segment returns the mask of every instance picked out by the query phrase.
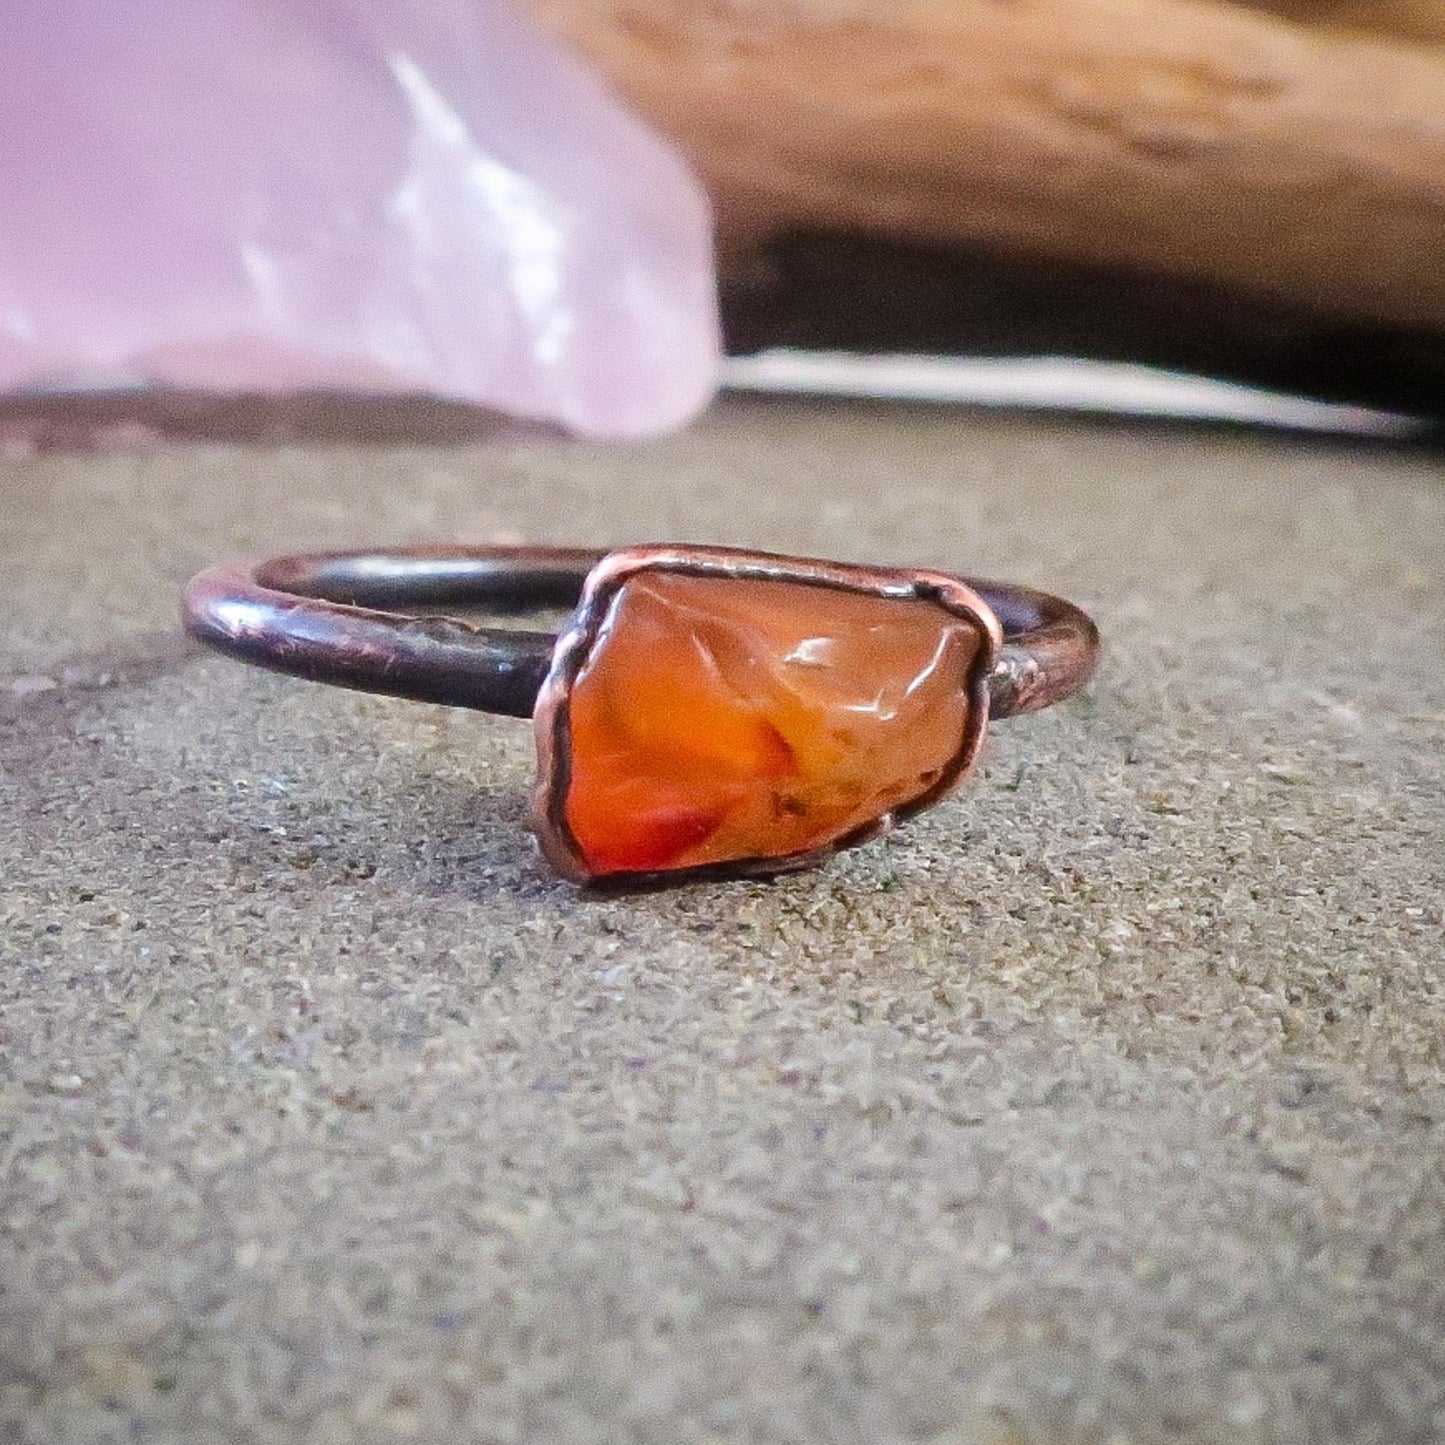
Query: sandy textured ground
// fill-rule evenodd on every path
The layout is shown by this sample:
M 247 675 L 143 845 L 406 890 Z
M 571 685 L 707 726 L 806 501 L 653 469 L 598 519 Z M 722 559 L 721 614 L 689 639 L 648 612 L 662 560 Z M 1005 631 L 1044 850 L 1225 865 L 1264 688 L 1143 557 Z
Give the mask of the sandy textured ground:
M 179 447 L 157 453 L 0 460 L 0 1439 L 27 1442 L 816 1442 L 821 1445 L 1359 1441 L 1403 1445 L 1445 1438 L 1445 488 L 1439 457 L 1284 439 L 926 412 L 728 405 L 683 438 L 627 452 L 512 434 L 451 446 Z M 953 565 L 1050 585 L 1096 608 L 1110 652 L 1091 694 L 1062 710 L 1000 727 L 965 794 L 897 835 L 808 876 L 631 897 L 588 898 L 545 874 L 520 828 L 532 757 L 526 725 L 310 687 L 192 652 L 174 628 L 175 587 L 196 567 L 229 553 L 402 538 L 505 537 L 605 542 L 681 536 L 880 561 Z

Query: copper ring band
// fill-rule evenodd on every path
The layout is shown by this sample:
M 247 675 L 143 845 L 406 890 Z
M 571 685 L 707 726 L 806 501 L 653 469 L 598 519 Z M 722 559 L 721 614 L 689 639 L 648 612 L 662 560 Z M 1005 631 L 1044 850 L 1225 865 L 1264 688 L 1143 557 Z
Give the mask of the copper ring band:
M 577 548 L 440 545 L 285 556 L 262 562 L 222 564 L 200 573 L 184 590 L 184 616 L 189 631 L 200 640 L 247 663 L 333 685 L 516 717 L 531 717 L 558 640 L 552 633 L 475 626 L 455 618 L 407 615 L 407 610 L 443 607 L 487 607 L 502 612 L 577 605 L 586 577 L 609 553 Z M 1084 611 L 1057 597 L 1016 585 L 959 577 L 994 611 L 1003 639 L 989 681 L 991 720 L 1037 711 L 1077 692 L 1095 669 L 1099 643 L 1097 629 Z M 785 574 L 795 559 L 717 550 L 708 553 L 719 558 L 758 559 Z M 870 569 L 882 584 L 893 574 L 887 569 Z
M 533 823 L 542 851 L 560 873 L 576 881 L 772 873 L 802 867 L 874 837 L 941 799 L 958 784 L 978 754 L 989 720 L 1036 710 L 1077 691 L 1095 667 L 1099 637 L 1089 617 L 1067 602 L 1032 590 L 914 569 L 885 569 L 679 544 L 613 551 L 451 546 L 307 555 L 215 567 L 194 579 L 184 593 L 186 625 L 201 640 L 248 663 L 346 687 L 533 719 L 539 757 Z M 451 606 L 513 611 L 556 605 L 575 609 L 561 634 L 481 626 L 416 611 Z M 790 719 L 786 737 L 769 712 Z

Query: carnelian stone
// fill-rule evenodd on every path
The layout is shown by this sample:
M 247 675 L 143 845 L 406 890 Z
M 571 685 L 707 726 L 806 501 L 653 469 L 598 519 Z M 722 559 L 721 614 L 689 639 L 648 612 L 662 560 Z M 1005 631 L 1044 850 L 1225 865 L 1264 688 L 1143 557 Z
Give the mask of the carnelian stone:
M 570 758 L 563 814 L 578 851 L 593 876 L 699 867 L 748 860 L 783 860 L 836 842 L 933 789 L 964 748 L 969 722 L 969 677 L 984 638 L 978 625 L 928 601 L 880 597 L 807 582 L 704 577 L 645 570 L 623 582 L 572 685 L 568 707 Z

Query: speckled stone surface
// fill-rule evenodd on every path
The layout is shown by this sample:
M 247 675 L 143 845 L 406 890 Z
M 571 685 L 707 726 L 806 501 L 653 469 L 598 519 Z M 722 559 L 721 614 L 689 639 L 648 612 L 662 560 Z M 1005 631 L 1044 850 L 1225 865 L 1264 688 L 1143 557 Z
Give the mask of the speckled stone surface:
M 681 438 L 629 451 L 501 432 L 463 446 L 172 446 L 159 452 L 0 460 L 0 1438 L 22 1442 L 757 1442 L 1122 1445 L 1126 1442 L 1428 1442 L 1445 1437 L 1445 488 L 1438 457 L 1295 440 L 921 411 L 727 405 Z M 192 652 L 174 628 L 175 587 L 200 564 L 238 552 L 431 536 L 589 542 L 704 539 L 863 560 L 955 566 L 1050 586 L 1095 608 L 1110 649 L 1090 694 L 1062 710 L 1001 726 L 961 797 L 818 874 L 628 897 L 587 897 L 547 875 L 520 829 L 532 763 L 527 725 L 310 687 Z

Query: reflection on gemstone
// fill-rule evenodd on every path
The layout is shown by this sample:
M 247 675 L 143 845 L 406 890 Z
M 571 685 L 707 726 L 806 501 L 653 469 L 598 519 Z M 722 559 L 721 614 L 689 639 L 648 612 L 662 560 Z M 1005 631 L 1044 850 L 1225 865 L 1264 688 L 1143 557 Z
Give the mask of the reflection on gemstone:
M 928 792 L 959 756 L 969 728 L 968 678 L 984 638 L 979 626 L 929 601 L 874 596 L 806 582 L 690 576 L 648 570 L 623 583 L 573 684 L 568 705 L 570 755 L 563 815 L 578 851 L 592 875 L 668 870 L 754 859 L 784 859 L 828 846 Z

